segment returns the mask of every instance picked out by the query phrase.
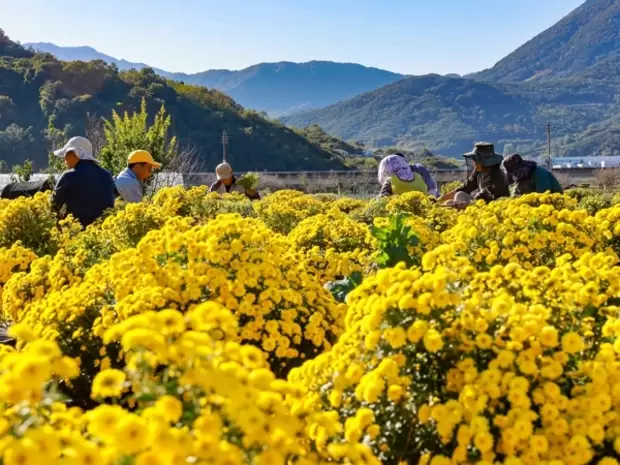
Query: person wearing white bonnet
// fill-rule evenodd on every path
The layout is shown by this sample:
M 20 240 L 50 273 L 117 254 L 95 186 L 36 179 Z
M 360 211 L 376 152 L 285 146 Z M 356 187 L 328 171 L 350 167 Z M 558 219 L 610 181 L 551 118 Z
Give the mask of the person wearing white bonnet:
M 54 151 L 54 155 L 64 159 L 69 169 L 73 168 L 73 167 L 78 160 L 89 160 L 96 161 L 93 154 L 92 144 L 89 140 L 83 137 L 78 136 L 70 139 L 61 149 Z M 69 158 L 69 163 L 66 159 Z
M 116 192 L 114 180 L 111 174 L 99 165 L 94 156 L 91 143 L 85 137 L 73 137 L 60 149 L 53 152 L 55 156 L 63 158 L 68 169 L 59 178 L 52 195 L 52 205 L 61 218 L 71 214 L 84 228 L 92 223 L 103 214 L 105 210 L 114 207 Z
M 255 191 L 251 191 L 238 184 L 232 168 L 230 164 L 224 161 L 215 168 L 217 181 L 210 186 L 210 192 L 215 192 L 221 194 L 236 192 L 244 194 L 251 200 L 260 200 L 260 195 Z

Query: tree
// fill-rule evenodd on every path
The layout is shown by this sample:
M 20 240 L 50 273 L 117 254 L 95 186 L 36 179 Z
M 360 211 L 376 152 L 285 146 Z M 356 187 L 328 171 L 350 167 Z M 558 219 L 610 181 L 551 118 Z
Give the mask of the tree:
M 18 160 L 23 160 L 30 156 L 32 151 L 35 140 L 32 127 L 23 128 L 15 124 L 11 124 L 4 131 L 0 131 L 0 158 L 6 161 L 11 165 L 17 164 Z
M 67 133 L 69 128 L 65 127 L 62 131 L 54 126 L 54 117 L 51 117 L 48 122 L 48 126 L 44 131 L 46 143 L 46 147 L 48 154 L 48 166 L 45 172 L 49 174 L 51 183 L 55 184 L 55 177 L 54 175 L 62 173 L 65 169 L 63 159 L 54 155 L 53 151 L 61 147 L 63 147 L 69 138 Z
M 14 182 L 28 182 L 31 178 L 34 171 L 34 167 L 32 162 L 27 158 L 22 165 L 14 165 L 11 176 L 11 180 Z
M 126 165 L 127 157 L 133 150 L 145 150 L 151 153 L 154 159 L 159 162 L 166 168 L 177 154 L 177 142 L 176 137 L 169 137 L 168 133 L 171 122 L 170 116 L 166 114 L 164 104 L 155 116 L 153 124 L 149 126 L 146 100 L 142 99 L 140 111 L 130 115 L 125 111 L 123 118 L 114 110 L 111 120 L 104 120 L 104 132 L 106 144 L 101 151 L 99 158 L 102 166 L 113 173 L 119 173 Z

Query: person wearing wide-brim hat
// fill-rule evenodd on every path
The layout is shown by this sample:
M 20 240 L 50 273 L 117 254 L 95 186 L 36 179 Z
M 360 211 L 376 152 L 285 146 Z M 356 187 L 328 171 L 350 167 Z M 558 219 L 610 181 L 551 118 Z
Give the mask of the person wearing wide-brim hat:
M 475 144 L 473 151 L 463 155 L 467 161 L 473 163 L 474 171 L 463 184 L 462 186 L 455 190 L 442 196 L 439 200 L 450 202 L 449 205 L 459 206 L 463 206 L 476 200 L 492 201 L 502 197 L 506 197 L 510 196 L 509 185 L 507 178 L 501 168 L 503 157 L 495 152 L 493 144 L 484 142 L 480 142 Z M 456 205 L 456 200 L 460 202 Z

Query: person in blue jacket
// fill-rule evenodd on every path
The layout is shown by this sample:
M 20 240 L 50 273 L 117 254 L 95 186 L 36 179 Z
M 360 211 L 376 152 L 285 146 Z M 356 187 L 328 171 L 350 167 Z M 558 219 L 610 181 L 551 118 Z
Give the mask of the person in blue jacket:
M 501 166 L 511 184 L 512 195 L 522 195 L 530 193 L 543 193 L 547 192 L 556 193 L 563 193 L 563 189 L 557 179 L 551 172 L 535 163 L 537 162 L 524 160 L 519 154 L 512 154 L 503 159 Z

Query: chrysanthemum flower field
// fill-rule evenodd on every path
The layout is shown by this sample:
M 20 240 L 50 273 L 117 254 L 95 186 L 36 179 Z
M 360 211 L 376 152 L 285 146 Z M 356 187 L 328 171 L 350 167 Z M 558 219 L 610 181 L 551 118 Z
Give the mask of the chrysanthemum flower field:
M 168 465 L 401 464 L 618 465 L 620 441 L 620 203 L 588 193 L 530 195 L 453 211 L 415 193 L 384 200 L 364 200 L 280 190 L 254 203 L 240 196 L 209 194 L 205 188 L 182 189 L 165 188 L 144 204 L 121 205 L 83 232 L 72 219 L 57 222 L 46 195 L 0 202 L 0 313 L 16 343 L 0 346 L 0 463 L 4 465 Z

